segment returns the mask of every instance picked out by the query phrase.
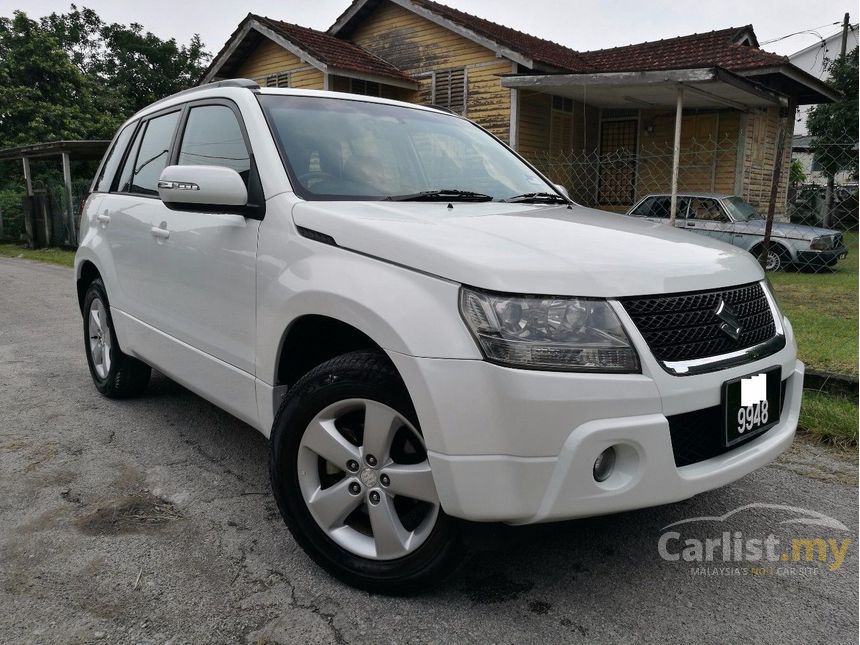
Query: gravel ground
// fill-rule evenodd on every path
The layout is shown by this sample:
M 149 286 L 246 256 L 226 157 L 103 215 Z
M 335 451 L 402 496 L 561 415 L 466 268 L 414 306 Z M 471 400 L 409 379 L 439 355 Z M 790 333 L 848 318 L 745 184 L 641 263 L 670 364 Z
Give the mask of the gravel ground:
M 321 572 L 298 548 L 281 521 L 268 489 L 266 440 L 250 428 L 156 373 L 147 397 L 121 402 L 102 399 L 91 385 L 85 362 L 70 270 L 13 259 L 0 259 L 0 619 L 0 642 L 220 643 L 437 642 L 549 642 L 856 643 L 858 637 L 857 458 L 801 441 L 781 460 L 733 484 L 675 505 L 562 524 L 520 528 L 488 526 L 472 532 L 475 550 L 463 569 L 440 590 L 414 598 L 379 598 L 344 586 Z M 658 554 L 658 540 L 667 524 L 698 516 L 717 516 L 751 503 L 786 505 L 825 514 L 839 523 L 786 524 L 785 520 L 810 515 L 801 510 L 745 509 L 724 522 L 699 522 L 673 528 L 688 537 L 718 537 L 723 530 L 742 531 L 745 536 L 818 537 L 849 541 L 844 564 L 831 572 L 827 562 L 778 563 L 754 576 L 749 564 L 706 563 L 708 575 L 694 575 L 690 563 L 664 561 Z

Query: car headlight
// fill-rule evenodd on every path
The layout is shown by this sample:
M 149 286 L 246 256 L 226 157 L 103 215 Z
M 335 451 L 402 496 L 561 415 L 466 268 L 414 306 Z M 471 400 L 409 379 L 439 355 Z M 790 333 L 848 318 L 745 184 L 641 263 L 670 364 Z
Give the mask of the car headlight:
M 810 244 L 810 248 L 814 250 L 825 250 L 830 249 L 833 245 L 833 240 L 832 236 L 823 236 L 817 237 L 812 240 Z
M 621 372 L 639 372 L 638 357 L 616 314 L 605 300 L 588 298 L 526 296 L 491 293 L 462 287 L 460 298 L 460 307 L 462 315 L 478 342 L 486 358 L 490 361 L 514 367 L 566 371 Z

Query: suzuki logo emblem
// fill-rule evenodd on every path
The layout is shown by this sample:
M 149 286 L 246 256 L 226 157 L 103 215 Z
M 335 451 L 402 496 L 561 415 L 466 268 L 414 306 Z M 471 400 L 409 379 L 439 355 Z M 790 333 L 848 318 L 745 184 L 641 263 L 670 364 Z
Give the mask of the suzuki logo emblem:
M 722 299 L 714 313 L 722 322 L 719 329 L 735 341 L 739 341 L 742 329 L 737 317 L 737 313 Z

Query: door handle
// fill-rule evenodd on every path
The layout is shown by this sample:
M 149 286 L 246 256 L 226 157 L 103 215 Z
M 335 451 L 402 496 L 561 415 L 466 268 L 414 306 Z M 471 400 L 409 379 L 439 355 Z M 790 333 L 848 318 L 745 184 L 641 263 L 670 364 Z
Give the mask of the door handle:
M 161 240 L 165 240 L 169 238 L 170 232 L 166 228 L 156 227 L 151 227 L 151 232 L 154 237 Z
M 690 227 L 694 227 L 697 225 L 693 222 L 689 222 L 686 224 Z
M 105 213 L 97 215 L 97 219 L 100 223 L 107 224 L 111 221 L 111 217 L 105 211 Z

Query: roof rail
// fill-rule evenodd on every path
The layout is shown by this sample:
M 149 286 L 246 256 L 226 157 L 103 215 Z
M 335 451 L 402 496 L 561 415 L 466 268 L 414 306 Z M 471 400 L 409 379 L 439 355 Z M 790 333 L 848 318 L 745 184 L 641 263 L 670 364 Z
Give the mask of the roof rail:
M 432 104 L 425 106 L 439 111 L 440 111 L 459 116 L 462 116 L 455 111 L 449 108 L 439 105 Z
M 177 97 L 195 93 L 202 90 L 223 87 L 230 87 L 245 88 L 254 91 L 259 90 L 260 86 L 253 80 L 241 78 L 235 78 L 212 82 L 183 90 L 158 100 L 146 107 L 151 107 Z

